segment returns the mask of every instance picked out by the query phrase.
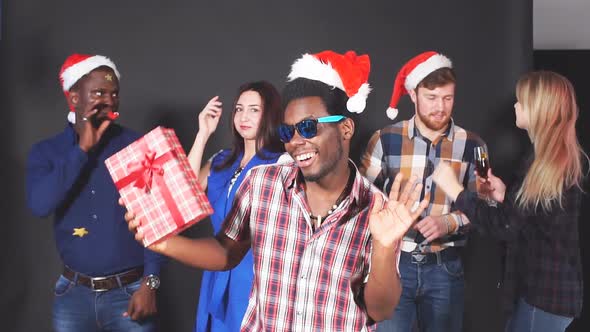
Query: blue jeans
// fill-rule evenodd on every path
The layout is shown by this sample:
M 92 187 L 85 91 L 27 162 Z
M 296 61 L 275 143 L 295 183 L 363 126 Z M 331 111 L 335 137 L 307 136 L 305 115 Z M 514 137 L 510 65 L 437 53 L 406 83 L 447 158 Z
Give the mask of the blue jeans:
M 522 331 L 533 332 L 558 332 L 565 331 L 572 321 L 574 317 L 567 317 L 554 314 L 544 311 L 525 302 L 524 299 L 520 298 L 513 313 L 506 326 L 506 332 L 518 332 Z
M 420 261 L 411 258 L 411 254 L 402 252 L 399 265 L 403 290 L 398 304 L 392 317 L 378 324 L 377 331 L 384 332 L 397 332 L 424 331 L 433 332 L 437 331 L 452 332 L 457 332 L 462 330 L 464 291 L 463 266 L 459 257 L 444 261 L 439 258 L 426 257 Z
M 53 327 L 56 332 L 69 332 L 116 331 L 150 332 L 155 330 L 155 323 L 153 318 L 143 321 L 134 321 L 129 317 L 123 317 L 123 313 L 127 311 L 129 301 L 133 293 L 138 290 L 141 284 L 141 279 L 124 287 L 102 292 L 96 292 L 84 286 L 77 285 L 61 275 L 55 285 L 55 295 L 53 311 Z

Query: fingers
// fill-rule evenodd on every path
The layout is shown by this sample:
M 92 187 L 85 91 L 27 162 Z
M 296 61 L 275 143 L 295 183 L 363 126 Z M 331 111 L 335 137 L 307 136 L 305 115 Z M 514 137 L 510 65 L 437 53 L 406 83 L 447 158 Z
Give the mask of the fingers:
M 102 135 L 110 125 L 112 122 L 112 120 L 107 120 L 109 119 L 102 121 L 97 131 L 97 140 L 101 140 L 99 139 L 103 136 Z
M 496 177 L 493 173 L 491 167 L 488 171 L 488 182 L 490 178 L 491 179 L 498 179 L 498 177 Z
M 402 204 L 398 204 L 393 210 L 393 211 L 397 218 L 396 219 L 401 221 L 405 226 L 404 233 L 411 227 L 415 220 L 411 218 L 410 210 Z
M 399 201 L 402 203 L 407 207 L 410 212 L 415 207 L 415 203 L 419 201 L 422 191 L 423 186 L 422 183 L 418 183 L 418 184 L 414 186 L 413 190 L 408 194 L 408 196 L 405 201 Z M 405 186 L 407 187 L 410 182 Z
M 131 211 L 129 210 L 125 213 L 124 218 L 125 220 L 128 224 L 128 228 L 130 232 L 135 233 L 135 234 L 134 238 L 139 242 L 143 242 L 144 236 L 142 229 L 138 227 L 141 226 L 141 219 L 137 218 L 135 214 Z
M 402 180 L 403 180 L 403 175 L 402 173 L 398 173 L 395 177 L 392 185 L 390 190 L 389 199 L 391 201 L 397 201 L 399 196 L 400 189 Z
M 214 107 L 210 107 L 202 111 L 205 116 L 207 116 L 214 118 L 217 117 L 221 115 L 222 109 L 221 107 L 216 107 L 216 106 Z
M 383 198 L 381 194 L 375 194 L 374 196 L 375 198 L 371 207 L 370 214 L 371 215 L 379 213 L 382 209 L 383 203 Z
M 436 220 L 432 218 L 427 217 L 415 225 L 417 226 L 413 227 L 422 234 L 428 242 L 433 242 L 431 241 L 435 240 L 441 236 L 443 234 L 439 234 L 439 231 L 436 224 Z
M 141 225 L 141 222 L 139 218 L 136 218 L 135 214 L 131 211 L 127 211 L 124 217 L 128 224 L 128 228 L 130 232 L 136 233 L 136 239 L 141 240 L 143 239 L 143 234 L 141 234 L 141 230 L 137 228 Z M 138 239 L 138 235 L 140 236 Z
M 478 180 L 479 178 L 480 183 L 485 184 L 489 182 L 489 175 L 488 178 L 480 177 L 477 173 L 476 171 L 474 172 L 477 178 Z
M 137 309 L 134 308 L 133 312 L 131 313 L 130 314 L 130 318 L 135 321 L 136 321 L 141 319 L 143 315 L 141 310 Z
M 215 96 L 210 100 L 209 101 L 206 106 L 205 109 L 211 109 L 221 111 L 222 103 L 219 99 L 219 96 Z
M 129 224 L 130 228 L 131 226 L 130 224 L 135 222 L 135 214 L 133 213 L 134 212 L 129 210 L 125 213 L 124 217 L 125 221 Z
M 208 101 L 207 105 L 209 105 L 217 103 L 221 104 L 220 98 L 219 96 L 215 96 L 213 97 Z
M 143 233 L 139 230 L 135 233 L 134 239 L 135 238 L 136 241 L 143 243 L 144 237 Z
M 426 234 L 423 234 L 424 238 L 430 243 L 439 238 L 440 237 L 436 235 L 436 230 L 432 229 L 428 229 L 430 230 L 426 231 Z
M 412 175 L 409 180 L 405 184 L 401 194 L 398 201 L 402 204 L 406 204 L 409 198 L 416 181 L 417 181 L 417 176 L 413 175 Z M 421 191 L 421 186 L 420 189 Z
M 123 316 L 126 317 L 130 316 L 133 320 L 133 316 L 135 312 L 135 307 L 133 299 L 133 296 L 129 302 L 128 306 L 127 311 L 123 313 Z
M 97 114 L 99 110 L 98 108 L 94 108 L 90 110 L 91 111 L 85 113 L 84 115 L 85 119 L 86 117 L 89 121 L 91 117 L 96 115 L 96 112 Z
M 220 115 L 221 115 L 222 109 L 222 103 L 219 99 L 219 96 L 216 96 L 211 99 L 210 99 L 202 110 L 199 114 L 199 120 L 203 120 L 207 117 L 212 117 L 214 118 Z
M 422 214 L 424 210 L 428 207 L 430 198 L 430 194 L 428 194 L 419 204 L 417 208 L 411 213 L 413 220 L 417 220 Z

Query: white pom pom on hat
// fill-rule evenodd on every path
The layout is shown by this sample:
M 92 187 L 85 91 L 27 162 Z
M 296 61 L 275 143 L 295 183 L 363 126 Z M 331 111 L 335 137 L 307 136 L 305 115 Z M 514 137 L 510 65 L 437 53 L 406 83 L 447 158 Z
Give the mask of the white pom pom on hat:
M 394 120 L 397 116 L 399 112 L 398 113 L 398 109 L 390 107 L 386 110 L 386 114 L 389 119 Z

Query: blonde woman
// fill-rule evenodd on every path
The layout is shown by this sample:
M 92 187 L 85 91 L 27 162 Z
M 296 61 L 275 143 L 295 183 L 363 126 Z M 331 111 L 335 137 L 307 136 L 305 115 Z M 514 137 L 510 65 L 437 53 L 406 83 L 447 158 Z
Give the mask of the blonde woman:
M 506 242 L 506 255 L 503 284 L 506 308 L 511 312 L 505 331 L 564 331 L 574 318 L 580 314 L 582 306 L 583 282 L 579 244 L 578 221 L 582 191 L 581 187 L 583 158 L 587 158 L 577 141 L 575 127 L 578 111 L 573 87 L 566 78 L 554 72 L 540 71 L 527 73 L 517 82 L 515 111 L 517 127 L 527 131 L 534 150 L 517 171 L 517 181 L 507 189 L 503 182 L 489 170 L 486 179 L 480 177 L 481 193 L 497 201 L 497 207 L 490 206 L 476 195 L 464 190 L 448 164 L 440 165 L 434 173 L 434 181 L 454 201 L 456 205 L 472 222 L 475 229 Z

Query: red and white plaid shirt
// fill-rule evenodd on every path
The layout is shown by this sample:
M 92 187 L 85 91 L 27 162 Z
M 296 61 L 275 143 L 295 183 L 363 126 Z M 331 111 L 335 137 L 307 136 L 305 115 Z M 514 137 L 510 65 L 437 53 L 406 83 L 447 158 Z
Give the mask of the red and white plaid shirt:
M 222 231 L 230 238 L 237 241 L 251 240 L 252 251 L 254 259 L 254 278 L 248 308 L 241 326 L 241 331 L 372 331 L 372 322 L 364 308 L 362 289 L 370 271 L 371 238 L 369 228 L 369 211 L 375 194 L 382 193 L 357 171 L 351 191 L 334 212 L 325 219 L 320 228 L 314 231 L 310 217 L 310 211 L 296 165 L 292 164 L 262 166 L 252 169 L 237 192 L 233 207 L 225 221 Z

